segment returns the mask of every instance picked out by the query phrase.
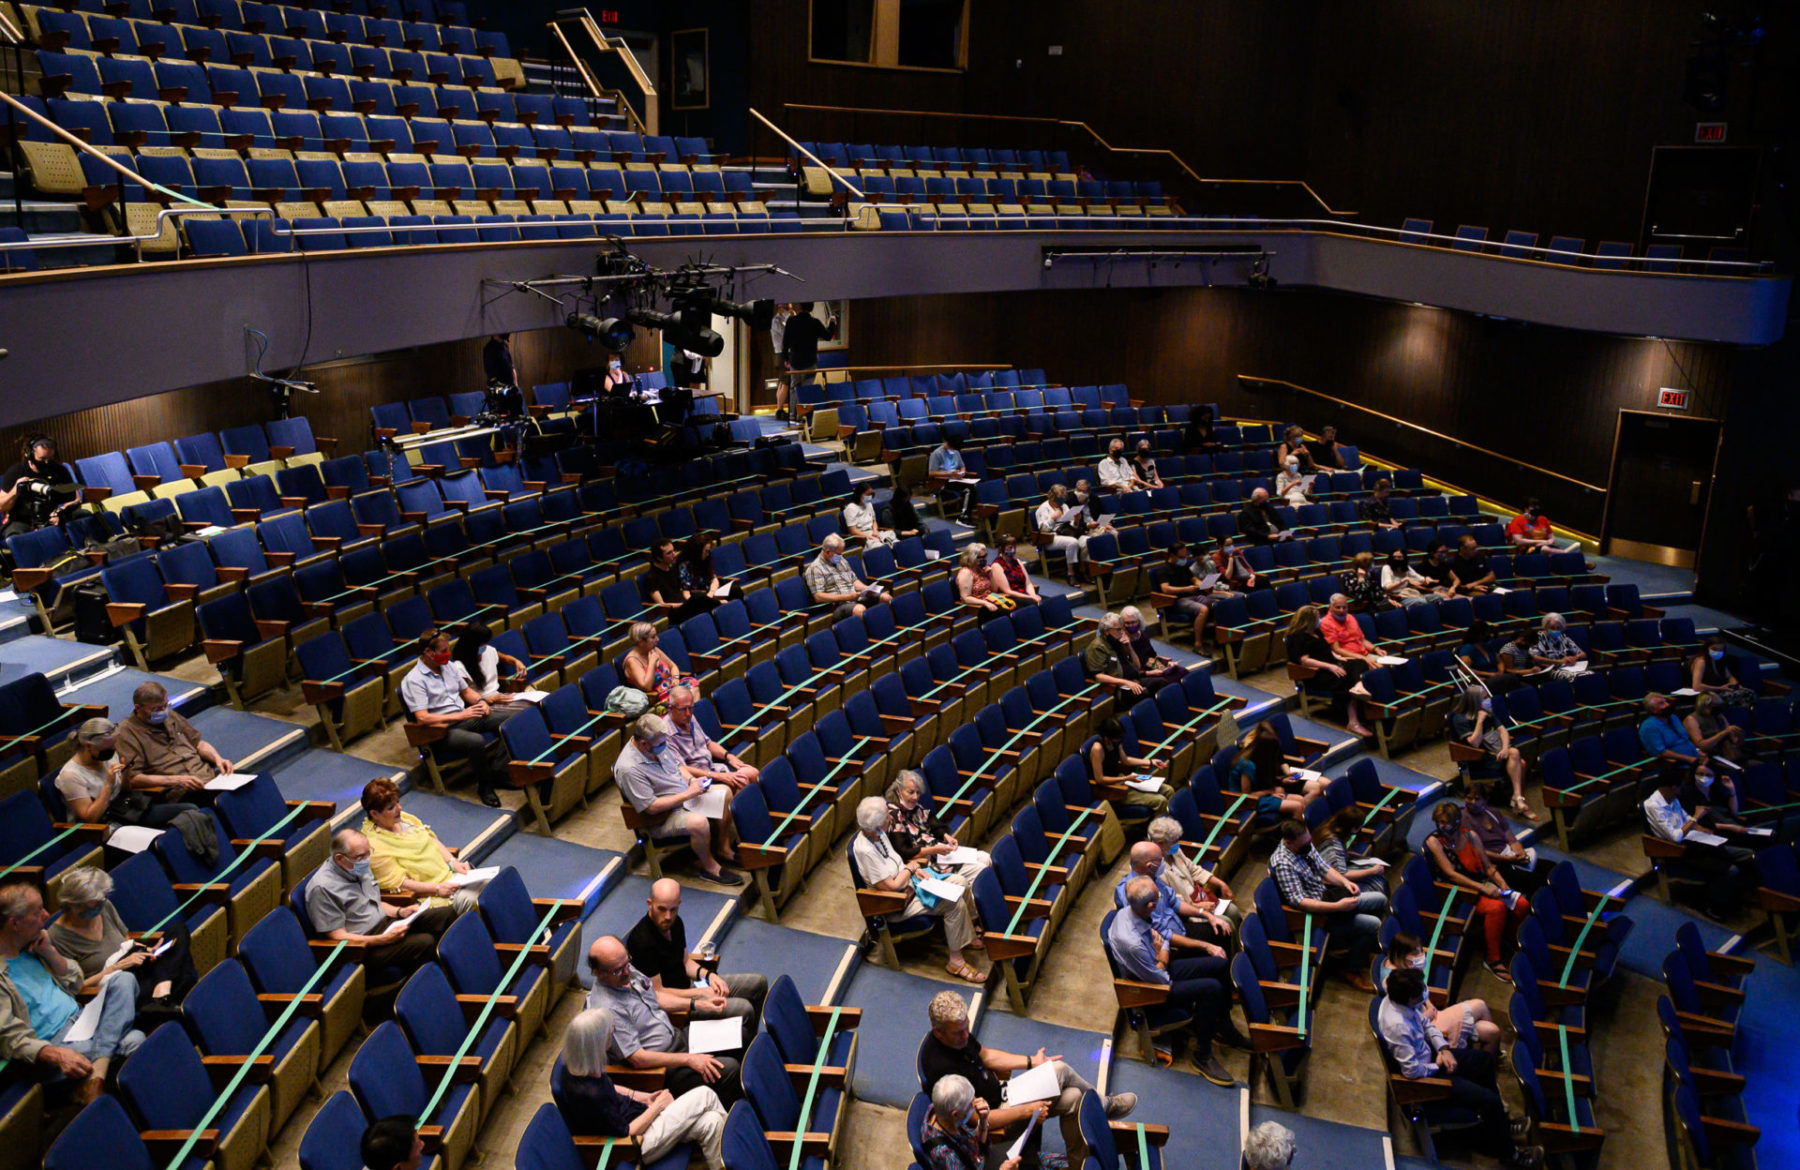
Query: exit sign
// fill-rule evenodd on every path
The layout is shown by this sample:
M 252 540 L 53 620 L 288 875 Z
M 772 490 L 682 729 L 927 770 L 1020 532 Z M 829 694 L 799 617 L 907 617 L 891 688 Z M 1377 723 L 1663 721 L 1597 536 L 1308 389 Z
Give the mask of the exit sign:
M 1674 410 L 1688 410 L 1689 392 L 1681 389 L 1667 388 L 1660 388 L 1658 403 L 1659 407 Z
M 1727 137 L 1727 123 L 1721 122 L 1705 122 L 1696 124 L 1695 142 L 1702 144 L 1721 144 L 1725 142 Z

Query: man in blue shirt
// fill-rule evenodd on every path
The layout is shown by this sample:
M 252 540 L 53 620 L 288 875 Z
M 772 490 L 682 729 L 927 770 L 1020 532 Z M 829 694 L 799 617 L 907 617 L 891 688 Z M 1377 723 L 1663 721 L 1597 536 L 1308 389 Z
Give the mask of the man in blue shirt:
M 1231 1087 L 1235 1080 L 1212 1052 L 1214 1038 L 1237 1047 L 1248 1047 L 1229 1018 L 1230 996 L 1226 960 L 1220 955 L 1207 954 L 1170 960 L 1169 939 L 1154 927 L 1152 919 L 1160 898 L 1155 880 L 1141 875 L 1126 882 L 1126 908 L 1116 912 L 1104 942 L 1128 979 L 1169 987 L 1166 1005 L 1191 1012 L 1191 1029 L 1194 1046 L 1193 1058 L 1200 1074 L 1220 1087 Z
M 1658 757 L 1663 761 L 1691 765 L 1701 762 L 1703 754 L 1688 733 L 1684 725 L 1673 713 L 1673 705 L 1669 698 L 1653 691 L 1644 698 L 1646 717 L 1639 726 L 1640 743 L 1647 755 Z
M 1183 899 L 1162 880 L 1161 873 L 1165 860 L 1161 847 L 1155 841 L 1145 840 L 1134 844 L 1129 852 L 1130 869 L 1115 888 L 1115 905 L 1123 910 L 1127 904 L 1127 886 L 1137 877 L 1147 877 L 1155 884 L 1158 894 L 1151 921 L 1152 927 L 1167 940 L 1172 950 L 1182 954 L 1198 953 L 1225 957 L 1224 950 L 1210 942 L 1189 936 L 1190 922 L 1203 924 L 1218 938 L 1230 937 L 1231 923 L 1208 911 L 1200 904 Z
M 946 434 L 941 445 L 933 450 L 928 459 L 928 471 L 940 495 L 952 499 L 961 497 L 962 503 L 959 519 L 966 524 L 969 520 L 974 497 L 973 492 L 965 485 L 951 483 L 951 479 L 969 477 L 969 471 L 960 451 L 960 438 L 951 434 Z

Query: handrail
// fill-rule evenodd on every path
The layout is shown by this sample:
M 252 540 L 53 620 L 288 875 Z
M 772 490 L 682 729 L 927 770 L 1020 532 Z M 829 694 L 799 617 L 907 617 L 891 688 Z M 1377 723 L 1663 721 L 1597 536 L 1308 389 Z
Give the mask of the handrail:
M 628 101 L 619 101 L 629 121 L 639 134 L 655 135 L 658 118 L 657 91 L 623 37 L 606 37 L 586 8 L 561 10 L 548 22 L 548 26 L 576 66 L 591 95 L 599 97 L 617 93 L 601 86 L 574 49 L 561 27 L 563 21 L 572 19 L 577 21 L 601 54 L 617 53 L 643 96 L 645 114 L 642 119 Z
M 85 141 L 69 132 L 49 119 L 37 113 L 8 93 L 0 92 L 0 99 L 15 112 L 44 127 L 79 151 L 100 161 L 123 176 L 148 189 L 209 211 L 222 211 L 199 200 L 171 190 L 144 178 L 136 172 L 120 163 L 112 156 L 99 151 Z
M 948 363 L 875 365 L 830 367 L 815 367 L 811 369 L 783 371 L 774 376 L 778 380 L 818 377 L 821 382 L 831 382 L 829 375 L 866 373 L 877 371 L 986 371 L 1009 370 L 1014 368 L 1011 363 Z
M 1239 373 L 1235 376 L 1242 382 L 1276 385 L 1338 405 L 1363 412 L 1399 426 L 1547 476 L 1562 480 L 1589 491 L 1605 494 L 1608 489 L 1516 458 L 1373 409 L 1368 407 L 1281 379 Z
M 861 190 L 828 164 L 806 149 L 753 107 L 747 107 L 749 113 L 792 147 L 795 151 L 826 171 L 835 180 L 859 199 L 866 201 L 867 197 Z
M 1164 148 L 1138 148 L 1114 146 L 1085 121 L 1032 116 L 917 110 L 901 110 L 785 102 L 784 109 L 890 116 L 954 118 L 961 120 L 988 120 L 1064 126 L 1085 132 L 1104 149 L 1111 152 L 1167 156 L 1196 183 L 1224 183 L 1284 186 L 1300 186 L 1330 216 L 1349 216 L 1358 214 L 1354 211 L 1333 209 L 1305 180 L 1239 179 L 1209 179 L 1200 175 L 1172 150 Z
M 15 45 L 24 45 L 26 40 L 21 30 L 13 24 L 3 8 L 0 8 L 0 30 L 5 36 L 7 43 Z

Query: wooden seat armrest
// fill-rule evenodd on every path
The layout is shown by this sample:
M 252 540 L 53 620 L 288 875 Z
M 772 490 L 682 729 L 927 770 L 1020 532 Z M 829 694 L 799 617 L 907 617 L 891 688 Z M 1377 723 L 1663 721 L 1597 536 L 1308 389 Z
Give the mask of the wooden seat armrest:
M 223 1088 L 247 1061 L 243 1055 L 203 1055 L 201 1061 L 216 1087 Z M 273 1074 L 274 1056 L 265 1054 L 254 1058 L 247 1079 L 254 1084 L 265 1084 Z
M 230 902 L 231 890 L 227 883 L 175 883 L 171 886 L 178 894 L 182 893 L 200 895 L 205 902 L 222 906 Z
M 785 863 L 788 852 L 784 847 L 757 845 L 746 842 L 740 842 L 738 847 L 739 865 L 748 870 L 766 869 Z M 796 822 L 809 818 L 795 817 Z M 802 832 L 806 826 L 801 826 Z
M 1389 1085 L 1396 1099 L 1403 1104 L 1416 1104 L 1447 1099 L 1452 1087 L 1450 1079 L 1437 1077 L 1413 1078 L 1390 1074 Z
M 817 1083 L 824 1088 L 844 1089 L 847 1070 L 843 1067 L 826 1065 L 818 1069 Z M 814 1079 L 814 1067 L 806 1064 L 785 1064 L 784 1067 L 791 1080 L 802 1090 Z
M 1043 872 L 1053 884 L 1067 884 L 1069 877 L 1069 870 L 1065 867 L 1037 863 L 1025 862 L 1024 866 L 1028 872 L 1034 873 Z
M 257 858 L 279 861 L 285 854 L 285 841 L 281 839 L 232 839 L 230 844 L 239 852 L 249 851 Z
M 801 1146 L 803 1158 L 824 1158 L 829 1156 L 831 1134 L 821 1132 L 808 1132 L 800 1135 L 790 1131 L 765 1131 L 764 1136 L 769 1145 L 774 1148 L 779 1163 L 785 1164 L 790 1160 L 792 1147 L 797 1143 Z
M 1022 919 L 1026 921 L 1038 918 L 1048 918 L 1053 908 L 1052 902 L 1046 899 L 1036 898 L 1027 900 L 1014 896 L 1004 896 L 1005 903 L 1017 913 L 1023 907 Z M 1027 936 L 1017 936 L 1023 938 Z
M 1572 1081 L 1577 1096 L 1592 1096 L 1594 1092 L 1594 1085 L 1591 1077 L 1579 1074 L 1570 1074 L 1558 1070 L 1544 1069 L 1537 1069 L 1537 1075 L 1541 1078 L 1551 1079 L 1559 1083 L 1566 1081 Z
M 406 738 L 409 745 L 416 747 L 424 746 L 444 738 L 447 733 L 447 727 L 440 725 L 428 725 L 409 719 L 403 725 Z
M 416 1055 L 415 1060 L 427 1083 L 436 1083 L 447 1073 L 451 1075 L 454 1083 L 468 1084 L 479 1080 L 481 1072 L 481 1059 L 475 1056 L 464 1056 L 459 1058 L 437 1055 Z
M 552 919 L 552 925 L 573 920 L 580 917 L 583 906 L 578 899 L 559 899 L 533 898 L 532 905 L 540 915 L 554 907 L 556 912 Z
M 1710 1141 L 1738 1145 L 1756 1145 L 1760 1137 L 1760 1127 L 1728 1119 L 1702 1116 L 1702 1124 Z
M 1534 1026 L 1539 1038 L 1542 1043 L 1557 1044 L 1560 1038 L 1559 1029 L 1557 1025 L 1537 1021 Z M 1572 1043 L 1581 1044 L 1587 1044 L 1587 1032 L 1585 1028 L 1579 1027 L 1564 1027 Z
M 323 996 L 319 994 L 309 994 L 299 997 L 300 1003 L 297 1013 L 310 1019 L 318 1019 L 323 1013 Z M 296 999 L 292 993 L 258 993 L 257 1000 L 272 1012 L 277 1013 Z
M 591 1170 L 600 1169 L 602 1154 L 611 1151 L 605 1166 L 610 1167 L 628 1163 L 642 1164 L 641 1150 L 636 1139 L 631 1137 L 609 1138 L 587 1135 L 572 1136 L 575 1151 L 583 1166 Z
M 1702 1001 L 1711 1004 L 1724 1004 L 1735 1005 L 1744 1003 L 1745 990 L 1720 984 L 1695 980 L 1694 985 Z
M 420 1125 L 417 1130 L 417 1135 L 421 1142 L 425 1153 L 434 1156 L 442 1154 L 444 1150 L 445 1131 L 443 1126 L 437 1125 Z
M 1167 1001 L 1170 988 L 1165 984 L 1156 984 L 1115 978 L 1112 982 L 1119 1007 L 1127 1009 L 1131 1008 L 1161 1005 Z
M 1746 1082 L 1746 1078 L 1739 1074 L 1727 1071 L 1710 1069 L 1696 1066 L 1689 1070 L 1700 1096 L 1722 1096 L 1735 1095 L 1741 1092 Z
M 238 657 L 244 645 L 241 641 L 207 639 L 202 642 L 202 647 L 208 662 L 216 664 Z
M 825 1005 L 806 1005 L 805 1009 L 816 1035 L 823 1036 L 827 1024 L 831 1019 L 833 1008 Z M 835 1026 L 838 1031 L 853 1029 L 860 1024 L 862 1017 L 862 1008 L 839 1008 Z
M 887 891 L 870 888 L 859 888 L 856 893 L 860 911 L 865 917 L 899 914 L 911 899 L 910 892 Z
M 1256 1052 L 1273 1052 L 1290 1050 L 1304 1047 L 1308 1042 L 1301 1034 L 1298 1028 L 1292 1026 L 1251 1023 L 1249 1027 L 1249 1037 Z
M 457 995 L 456 999 L 463 1012 L 466 1022 L 472 1025 L 474 1021 L 489 1001 L 489 997 L 484 995 Z M 493 1010 L 491 1014 L 508 1020 L 516 1019 L 519 1001 L 517 996 L 498 996 L 493 998 Z
M 607 1065 L 606 1074 L 619 1085 L 643 1091 L 658 1091 L 663 1087 L 666 1071 L 662 1068 L 639 1068 L 629 1064 Z
M 1714 951 L 1710 951 L 1706 953 L 1711 964 L 1727 974 L 1747 974 L 1755 968 L 1755 960 L 1747 957 Z
M 541 966 L 549 966 L 551 962 L 550 947 L 546 944 L 537 944 L 528 948 L 521 944 L 496 942 L 493 948 L 506 960 L 514 959 L 521 951 L 526 951 L 531 962 Z
M 152 1130 L 140 1131 L 138 1136 L 154 1159 L 160 1163 L 172 1158 L 191 1137 L 197 1138 L 190 1152 L 193 1157 L 210 1158 L 216 1151 L 221 1132 L 215 1128 L 199 1131 L 197 1137 L 194 1130 Z
M 149 608 L 145 603 L 109 602 L 105 605 L 108 619 L 115 628 L 123 626 L 143 617 Z
M 1145 1123 L 1141 1124 L 1116 1120 L 1109 1122 L 1109 1126 L 1120 1142 L 1128 1144 L 1135 1143 L 1140 1127 L 1148 1144 L 1159 1148 L 1165 1146 L 1170 1136 L 1170 1128 L 1166 1125 Z

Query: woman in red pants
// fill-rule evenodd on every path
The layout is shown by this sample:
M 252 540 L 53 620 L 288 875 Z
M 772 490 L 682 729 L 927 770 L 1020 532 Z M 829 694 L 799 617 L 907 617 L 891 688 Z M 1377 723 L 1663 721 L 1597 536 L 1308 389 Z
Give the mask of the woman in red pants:
M 1425 847 L 1438 877 L 1477 896 L 1470 926 L 1482 929 L 1488 970 L 1502 982 L 1512 982 L 1504 959 L 1514 942 L 1518 926 L 1530 914 L 1529 900 L 1510 888 L 1500 871 L 1489 861 L 1478 837 L 1465 824 L 1461 806 L 1445 799 L 1433 809 L 1434 831 L 1426 838 Z

